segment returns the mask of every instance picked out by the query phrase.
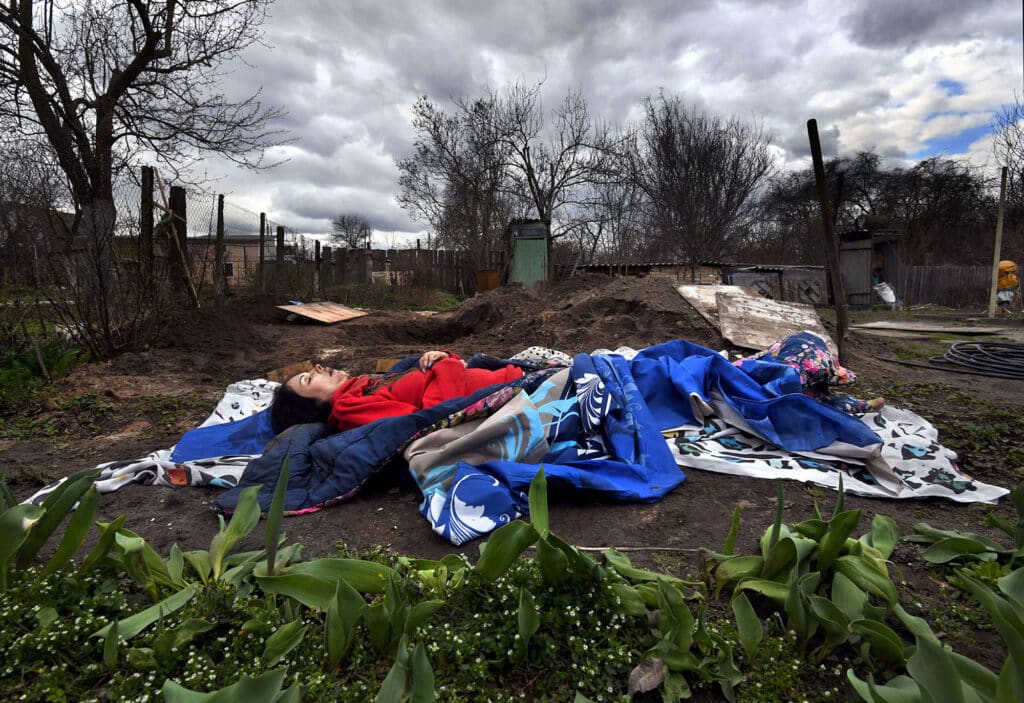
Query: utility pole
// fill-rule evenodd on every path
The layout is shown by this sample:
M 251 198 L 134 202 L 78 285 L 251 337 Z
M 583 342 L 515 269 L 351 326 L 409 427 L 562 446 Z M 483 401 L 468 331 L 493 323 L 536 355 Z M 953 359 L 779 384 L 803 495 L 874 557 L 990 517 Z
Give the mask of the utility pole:
M 995 242 L 989 303 L 988 318 L 995 318 L 998 279 L 999 271 L 999 264 L 1001 257 L 1001 243 L 1003 231 L 1007 173 L 1007 167 L 1003 166 L 1001 170 L 1001 179 Z

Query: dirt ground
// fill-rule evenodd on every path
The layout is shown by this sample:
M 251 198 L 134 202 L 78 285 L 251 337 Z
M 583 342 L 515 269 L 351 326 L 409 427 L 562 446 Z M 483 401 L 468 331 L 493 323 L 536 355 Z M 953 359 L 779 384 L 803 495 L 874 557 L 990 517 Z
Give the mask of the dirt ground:
M 136 458 L 169 445 L 208 415 L 228 383 L 308 358 L 358 373 L 371 372 L 377 359 L 411 355 L 432 348 L 448 348 L 467 356 L 478 351 L 504 357 L 536 343 L 573 353 L 623 345 L 639 348 L 679 337 L 717 349 L 728 347 L 718 332 L 676 293 L 672 281 L 655 278 L 614 278 L 592 275 L 557 284 L 540 293 L 519 287 L 503 288 L 469 299 L 450 311 L 433 315 L 381 311 L 331 326 L 289 323 L 269 298 L 235 299 L 224 308 L 198 310 L 180 320 L 161 346 L 79 368 L 61 382 L 53 398 L 25 411 L 38 430 L 23 439 L 0 439 L 0 467 L 16 497 L 24 498 L 52 479 L 107 460 Z M 881 394 L 931 420 L 941 430 L 940 439 L 960 451 L 964 469 L 980 480 L 1011 487 L 1024 478 L 1024 382 L 917 369 L 881 360 L 900 355 L 905 357 L 948 343 L 933 338 L 890 340 L 854 333 L 849 338 L 850 367 L 861 377 L 855 390 L 865 397 Z M 613 504 L 570 496 L 552 497 L 551 529 L 572 544 L 593 547 L 646 548 L 630 553 L 636 563 L 682 574 L 697 573 L 696 547 L 721 548 L 735 505 L 742 507 L 741 549 L 750 550 L 773 517 L 778 487 L 775 482 L 692 471 L 678 489 L 656 504 Z M 397 474 L 376 479 L 355 500 L 323 511 L 285 520 L 288 539 L 305 544 L 307 557 L 333 552 L 341 542 L 351 548 L 381 544 L 409 556 L 438 557 L 457 550 L 432 532 L 417 510 L 420 495 L 410 480 Z M 105 521 L 127 513 L 127 524 L 164 554 L 175 541 L 182 549 L 207 548 L 219 522 L 209 506 L 217 489 L 129 486 L 102 497 L 98 519 Z M 890 501 L 847 496 L 846 505 L 864 510 L 863 530 L 876 512 L 892 516 L 907 534 L 916 522 L 995 535 L 983 522 L 990 511 L 1012 519 L 1012 506 L 960 505 L 936 500 Z M 951 595 L 941 581 L 922 569 L 917 546 L 902 544 L 893 559 L 923 609 L 940 607 Z M 830 511 L 835 495 L 823 489 L 785 482 L 786 522 L 808 518 L 815 500 Z M 994 633 L 982 630 L 965 639 L 966 650 L 991 657 Z M 475 559 L 476 543 L 461 548 Z

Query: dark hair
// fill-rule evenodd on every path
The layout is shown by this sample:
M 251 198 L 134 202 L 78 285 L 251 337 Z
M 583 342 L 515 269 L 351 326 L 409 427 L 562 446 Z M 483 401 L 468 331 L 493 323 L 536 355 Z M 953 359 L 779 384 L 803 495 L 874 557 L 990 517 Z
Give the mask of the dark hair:
M 306 397 L 299 394 L 285 382 L 275 392 L 274 397 L 270 410 L 270 417 L 271 425 L 275 433 L 279 434 L 289 427 L 298 424 L 314 422 L 324 422 L 328 419 L 330 412 L 330 404 L 319 399 Z

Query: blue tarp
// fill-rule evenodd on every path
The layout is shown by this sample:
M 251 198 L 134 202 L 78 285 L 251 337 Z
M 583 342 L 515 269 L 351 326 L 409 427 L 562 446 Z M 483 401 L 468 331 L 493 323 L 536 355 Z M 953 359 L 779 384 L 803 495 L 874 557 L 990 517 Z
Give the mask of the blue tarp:
M 261 455 L 266 445 L 274 438 L 275 434 L 271 426 L 269 408 L 240 420 L 196 428 L 185 433 L 173 449 L 170 459 L 175 462 L 181 462 L 227 455 Z

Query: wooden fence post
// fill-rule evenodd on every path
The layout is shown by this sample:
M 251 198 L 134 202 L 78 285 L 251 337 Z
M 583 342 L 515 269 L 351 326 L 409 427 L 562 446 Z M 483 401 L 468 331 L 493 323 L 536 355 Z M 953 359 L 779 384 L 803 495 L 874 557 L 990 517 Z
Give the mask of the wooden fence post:
M 848 363 L 845 352 L 845 339 L 848 328 L 848 310 L 846 293 L 839 266 L 839 247 L 833 229 L 819 137 L 815 119 L 809 119 L 807 125 L 815 178 L 821 213 L 825 251 L 834 298 L 837 320 L 837 342 L 839 362 L 844 366 Z
M 314 249 L 314 260 L 313 283 L 313 289 L 317 295 L 322 295 L 321 262 L 321 242 L 316 239 Z
M 170 251 L 171 266 L 177 274 L 174 278 L 178 279 L 181 297 L 185 298 L 189 294 L 193 294 L 193 303 L 196 308 L 199 304 L 198 295 L 192 292 L 191 274 L 188 256 L 186 191 L 183 187 L 171 185 L 170 190 L 169 205 L 172 215 L 171 223 L 173 228 L 171 234 L 173 241 L 169 247 L 174 251 Z
M 139 254 L 143 284 L 148 290 L 153 286 L 154 262 L 154 202 L 153 198 L 154 176 L 152 167 L 143 165 L 141 176 L 140 232 L 139 247 Z
M 266 294 L 265 263 L 266 214 L 262 212 L 259 215 L 259 259 L 257 267 L 257 272 L 258 290 L 260 294 Z
M 225 262 L 224 225 L 224 194 L 218 194 L 217 203 L 215 248 L 214 255 L 213 290 L 215 302 L 219 306 L 224 302 L 226 282 L 224 267 Z
M 285 230 L 284 226 L 278 225 L 276 232 L 276 247 L 275 268 L 274 283 L 275 295 L 280 297 L 283 283 L 285 277 L 284 272 L 284 252 Z

